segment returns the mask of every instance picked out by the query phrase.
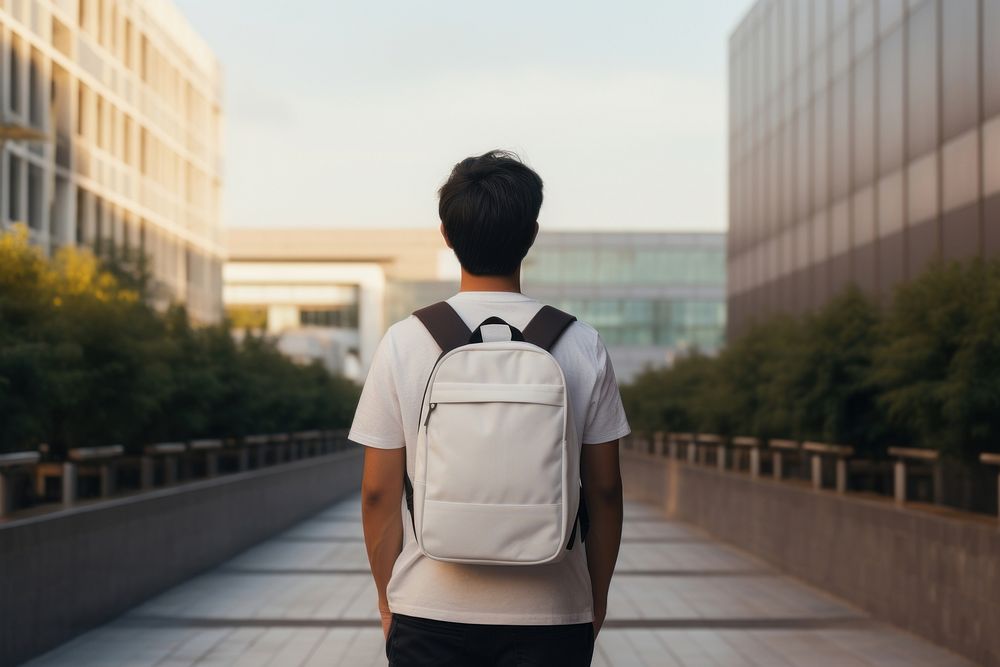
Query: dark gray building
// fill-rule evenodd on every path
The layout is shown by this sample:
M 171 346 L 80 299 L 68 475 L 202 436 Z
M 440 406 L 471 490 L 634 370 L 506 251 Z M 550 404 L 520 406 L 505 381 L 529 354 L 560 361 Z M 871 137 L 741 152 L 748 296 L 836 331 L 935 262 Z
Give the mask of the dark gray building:
M 1000 0 L 759 0 L 731 35 L 729 46 L 729 155 L 730 221 L 727 292 L 730 335 L 741 332 L 753 319 L 781 311 L 799 312 L 820 305 L 852 282 L 873 295 L 889 295 L 894 286 L 919 274 L 931 261 L 1000 255 L 1000 38 Z

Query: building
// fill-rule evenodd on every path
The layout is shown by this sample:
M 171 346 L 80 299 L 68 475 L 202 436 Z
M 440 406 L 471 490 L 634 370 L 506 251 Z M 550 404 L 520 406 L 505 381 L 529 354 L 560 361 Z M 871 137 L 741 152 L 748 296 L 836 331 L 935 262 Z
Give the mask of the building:
M 157 301 L 185 301 L 194 319 L 209 322 L 221 316 L 221 271 L 223 247 L 220 236 L 221 144 L 221 71 L 213 54 L 168 0 L 1 0 L 0 9 L 0 137 L 30 128 L 48 136 L 48 141 L 4 141 L 0 167 L 0 229 L 18 221 L 29 225 L 32 240 L 48 252 L 67 245 L 87 245 L 105 252 L 144 252 L 150 259 L 152 273 L 159 287 Z
M 730 334 L 740 333 L 754 318 L 781 311 L 800 312 L 822 304 L 850 283 L 883 298 L 897 285 L 919 274 L 931 261 L 1000 255 L 1000 40 L 1000 2 L 989 0 L 759 0 L 729 39 L 729 150 L 730 226 L 728 256 L 728 295 Z
M 279 344 L 285 352 L 300 359 L 321 358 L 331 369 L 362 378 L 385 328 L 420 307 L 448 297 L 457 290 L 460 270 L 453 254 L 444 244 L 437 229 L 371 230 L 324 230 L 231 229 L 227 231 L 229 257 L 224 272 L 226 309 L 235 324 L 279 336 Z M 542 232 L 525 261 L 522 282 L 526 293 L 573 313 L 596 326 L 608 344 L 618 375 L 627 380 L 646 365 L 667 365 L 677 353 L 698 348 L 711 353 L 721 345 L 725 327 L 725 235 L 718 233 L 600 233 Z

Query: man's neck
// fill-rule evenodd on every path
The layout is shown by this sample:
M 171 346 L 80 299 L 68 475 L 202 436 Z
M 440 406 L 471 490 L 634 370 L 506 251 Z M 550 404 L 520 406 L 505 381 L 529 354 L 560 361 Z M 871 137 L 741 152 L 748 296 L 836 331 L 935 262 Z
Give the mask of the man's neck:
M 480 276 L 471 274 L 462 269 L 460 291 L 465 292 L 485 291 L 502 292 L 509 292 L 520 293 L 520 271 L 518 270 L 513 274 L 506 276 Z

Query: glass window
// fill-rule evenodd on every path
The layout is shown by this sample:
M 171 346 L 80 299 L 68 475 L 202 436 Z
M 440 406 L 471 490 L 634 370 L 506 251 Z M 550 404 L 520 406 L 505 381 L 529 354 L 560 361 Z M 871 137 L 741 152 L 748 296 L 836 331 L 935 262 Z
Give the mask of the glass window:
M 28 223 L 30 227 L 37 230 L 41 230 L 44 225 L 43 217 L 44 208 L 43 204 L 44 198 L 43 190 L 44 186 L 43 173 L 41 168 L 29 163 L 28 172 Z
M 855 56 L 865 53 L 873 46 L 875 30 L 875 5 L 874 0 L 859 0 L 856 4 L 854 20 L 853 49 Z
M 937 152 L 933 151 L 909 165 L 907 176 L 907 188 L 908 198 L 907 213 L 908 225 L 913 225 L 938 216 L 938 176 Z
M 811 145 L 812 139 L 810 127 L 810 114 L 808 109 L 798 112 L 796 123 L 797 130 L 795 190 L 796 195 L 796 218 L 800 220 L 805 219 L 811 212 L 812 199 L 811 194 Z
M 7 217 L 10 221 L 15 222 L 23 221 L 21 210 L 21 184 L 22 160 L 12 153 L 8 153 L 7 173 L 8 179 L 7 188 L 8 192 L 7 201 L 8 206 Z
M 814 49 L 820 49 L 827 44 L 829 36 L 829 0 L 813 0 L 813 33 Z
M 885 238 L 903 229 L 905 218 L 903 204 L 903 176 L 901 170 L 884 177 L 880 180 L 878 195 L 878 226 L 879 236 Z
M 851 8 L 853 0 L 831 0 L 832 26 L 835 31 L 845 24 L 850 16 L 851 12 Z
M 845 252 L 850 248 L 850 199 L 845 199 L 840 201 L 831 208 L 830 223 L 831 249 L 831 255 L 836 256 Z
M 937 82 L 938 78 L 937 27 L 936 3 L 927 2 L 909 16 L 908 48 L 908 131 L 908 157 L 922 156 L 937 145 L 938 101 Z
M 812 3 L 808 2 L 797 1 L 785 4 L 796 6 L 796 26 L 795 33 L 797 37 L 797 46 L 796 61 L 799 66 L 806 65 L 809 61 L 809 57 L 812 51 L 810 39 L 811 33 L 812 11 Z
M 812 263 L 818 263 L 825 261 L 829 255 L 829 234 L 826 211 L 825 210 L 818 213 L 813 219 L 812 238 Z
M 834 82 L 832 89 L 832 109 L 830 118 L 831 136 L 830 140 L 832 164 L 832 198 L 838 199 L 844 196 L 850 188 L 850 149 L 851 145 L 850 126 L 851 113 L 850 102 L 850 79 L 847 75 Z
M 833 39 L 831 51 L 832 51 L 832 65 L 831 76 L 835 78 L 847 70 L 851 62 L 850 37 L 850 31 L 846 27 L 838 31 Z
M 826 49 L 821 49 L 814 53 L 813 57 L 812 78 L 812 88 L 814 95 L 823 92 L 829 84 L 829 60 Z
M 943 142 L 961 133 L 978 123 L 978 51 L 979 32 L 977 18 L 979 0 L 949 0 L 942 14 L 942 79 L 944 87 L 943 96 Z
M 783 151 L 781 181 L 782 187 L 782 226 L 788 226 L 794 222 L 795 214 L 795 186 L 796 170 L 795 166 L 796 152 L 796 127 L 792 122 L 785 126 L 783 136 Z
M 974 202 L 979 198 L 979 138 L 977 129 L 973 129 L 945 144 L 942 148 L 942 202 L 944 211 L 949 211 Z
M 985 123 L 983 127 L 982 147 L 983 155 L 983 195 L 989 196 L 1000 192 L 1000 116 Z
M 875 175 L 874 155 L 875 141 L 875 96 L 874 53 L 868 53 L 856 66 L 854 74 L 853 115 L 853 183 L 855 188 L 873 183 Z
M 46 87 L 42 83 L 41 69 L 43 65 L 43 56 L 39 50 L 32 48 L 28 65 L 29 71 L 28 93 L 29 97 L 29 120 L 34 127 L 44 128 L 46 124 L 45 114 L 47 91 Z
M 875 240 L 875 191 L 874 187 L 868 187 L 856 193 L 853 199 L 853 247 L 861 247 Z
M 825 207 L 828 201 L 828 177 L 829 173 L 828 164 L 829 153 L 828 148 L 828 99 L 825 92 L 815 99 L 813 105 L 813 149 L 812 153 L 813 175 L 813 208 L 820 208 Z
M 10 68 L 8 101 L 10 110 L 15 113 L 20 113 L 21 109 L 21 104 L 22 72 L 23 64 L 21 56 L 22 50 L 22 41 L 16 34 L 11 36 L 10 57 L 9 64 Z
M 878 14 L 880 34 L 885 34 L 897 26 L 901 21 L 904 14 L 905 0 L 879 0 L 879 9 Z
M 878 110 L 879 118 L 878 130 L 879 136 L 879 173 L 883 174 L 899 169 L 904 161 L 904 104 L 903 100 L 904 88 L 903 32 L 901 27 L 884 39 L 879 50 L 879 106 Z
M 983 19 L 982 34 L 991 38 L 984 39 L 982 47 L 984 72 L 982 78 L 985 88 L 983 92 L 985 116 L 989 118 L 1000 113 L 1000 40 L 995 37 L 1000 34 L 1000 2 L 991 0 L 983 3 Z
M 357 328 L 358 312 L 356 303 L 328 308 L 302 308 L 299 312 L 301 326 L 306 327 L 351 328 Z

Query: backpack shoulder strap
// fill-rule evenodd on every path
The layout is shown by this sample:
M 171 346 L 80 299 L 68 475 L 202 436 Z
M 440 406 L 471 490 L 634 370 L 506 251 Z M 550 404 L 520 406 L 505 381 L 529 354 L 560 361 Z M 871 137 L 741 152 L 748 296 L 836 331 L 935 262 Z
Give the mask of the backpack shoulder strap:
M 469 342 L 472 333 L 457 312 L 445 301 L 441 301 L 418 310 L 413 313 L 431 334 L 443 353 L 448 352 Z
M 548 351 L 552 348 L 566 330 L 576 319 L 575 317 L 548 305 L 544 305 L 523 330 L 524 340 Z

